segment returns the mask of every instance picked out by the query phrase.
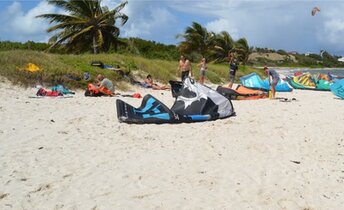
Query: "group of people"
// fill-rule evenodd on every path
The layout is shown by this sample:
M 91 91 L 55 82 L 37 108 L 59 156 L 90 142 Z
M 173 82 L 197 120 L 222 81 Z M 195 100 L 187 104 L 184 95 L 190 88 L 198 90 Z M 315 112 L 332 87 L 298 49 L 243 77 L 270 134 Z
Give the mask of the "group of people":
M 184 81 L 186 77 L 193 77 L 193 75 L 191 63 L 183 54 L 180 58 L 178 70 L 178 72 L 180 72 L 182 82 L 183 81 Z M 202 85 L 204 83 L 205 77 L 206 72 L 207 68 L 206 58 L 203 57 L 200 62 L 196 65 L 200 68 L 200 77 L 199 81 Z
M 230 51 L 228 52 L 229 74 L 229 79 L 228 88 L 232 88 L 233 84 L 235 80 L 236 73 L 238 70 L 238 61 L 234 52 Z M 268 79 L 270 86 L 271 91 L 270 96 L 271 99 L 275 99 L 276 91 L 276 86 L 280 78 L 278 73 L 274 70 L 270 68 L 270 71 L 266 65 L 263 70 L 264 70 L 264 72 L 268 77 Z M 182 55 L 180 58 L 178 70 L 179 74 L 180 72 L 181 80 L 184 81 L 186 77 L 193 77 L 191 62 Z M 205 59 L 204 56 L 201 60 L 197 65 L 199 68 L 200 73 L 199 71 L 200 76 L 199 79 L 199 83 L 204 84 L 205 76 L 207 69 L 206 57 Z
M 233 84 L 235 80 L 236 73 L 238 70 L 238 61 L 234 52 L 230 51 L 228 52 L 229 74 L 229 79 L 228 88 L 232 88 Z M 181 55 L 178 68 L 179 73 L 182 81 L 183 81 L 188 77 L 193 77 L 192 66 L 190 61 L 183 55 Z M 113 83 L 109 79 L 104 77 L 103 75 L 99 74 L 97 77 L 97 88 L 102 92 L 106 91 L 106 95 L 112 96 L 114 94 L 115 90 Z M 267 66 L 265 66 L 264 69 L 265 74 L 267 75 L 271 90 L 270 98 L 275 99 L 276 90 L 276 86 L 279 80 L 279 75 L 276 71 L 271 69 L 269 70 Z M 151 88 L 155 90 L 168 90 L 171 88 L 166 85 L 159 85 L 153 81 L 152 75 L 147 75 L 142 84 L 142 86 L 147 88 Z M 207 69 L 207 65 L 206 58 L 203 57 L 200 62 L 197 66 L 200 72 L 199 83 L 204 84 L 205 77 Z
M 102 74 L 98 74 L 96 78 L 96 84 L 89 84 L 87 90 L 85 94 L 87 96 L 114 96 L 115 94 L 115 88 L 111 80 L 107 78 L 105 78 Z M 165 85 L 159 85 L 155 83 L 151 75 L 147 75 L 147 76 L 141 84 L 143 87 L 147 88 L 151 88 L 154 90 L 169 90 L 170 88 L 169 86 Z
M 187 60 L 183 54 L 180 58 L 178 70 L 181 76 L 181 80 L 184 81 L 186 77 L 193 77 L 193 75 L 191 63 L 188 59 Z M 235 78 L 236 71 L 238 70 L 238 65 L 237 60 L 234 53 L 230 51 L 228 54 L 228 59 L 230 68 L 229 75 L 229 83 L 228 87 L 231 88 L 234 82 Z M 197 64 L 197 68 L 198 67 L 200 72 L 199 83 L 204 84 L 205 77 L 207 69 L 207 67 L 206 58 L 203 57 L 200 62 L 200 63 Z

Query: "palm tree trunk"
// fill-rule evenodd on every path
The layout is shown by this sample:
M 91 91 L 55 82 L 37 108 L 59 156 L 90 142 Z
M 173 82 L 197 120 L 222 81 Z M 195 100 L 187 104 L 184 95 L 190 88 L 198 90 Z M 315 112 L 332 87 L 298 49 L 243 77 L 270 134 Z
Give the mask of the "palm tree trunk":
M 96 36 L 94 34 L 93 39 L 93 48 L 94 54 L 97 54 L 98 53 L 96 40 Z

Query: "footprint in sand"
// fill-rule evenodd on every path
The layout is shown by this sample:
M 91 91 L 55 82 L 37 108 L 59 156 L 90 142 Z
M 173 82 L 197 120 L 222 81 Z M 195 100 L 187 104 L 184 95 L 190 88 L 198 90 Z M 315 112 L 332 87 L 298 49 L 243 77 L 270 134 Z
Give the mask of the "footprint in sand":
M 282 199 L 277 202 L 278 206 L 282 209 L 301 209 L 300 206 L 298 206 L 296 202 L 291 200 Z M 306 209 L 305 207 L 304 209 Z
M 79 123 L 83 121 L 83 117 L 76 117 L 78 118 L 74 118 L 70 120 L 69 119 L 69 124 Z
M 68 132 L 66 131 L 58 131 L 58 134 L 68 134 Z
M 8 196 L 10 194 L 8 193 L 0 193 L 0 200 L 1 200 Z
M 42 185 L 37 189 L 28 193 L 32 194 L 30 193 L 35 193 L 51 189 L 52 187 L 52 185 L 50 184 L 44 184 Z

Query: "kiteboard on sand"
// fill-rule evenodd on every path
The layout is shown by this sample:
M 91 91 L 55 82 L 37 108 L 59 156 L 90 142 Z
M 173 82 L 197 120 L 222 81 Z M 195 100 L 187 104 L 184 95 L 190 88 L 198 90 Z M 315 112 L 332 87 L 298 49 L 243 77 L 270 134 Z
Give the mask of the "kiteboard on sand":
M 49 96 L 38 96 L 34 95 L 36 96 L 28 96 L 28 98 L 42 99 L 46 98 L 59 99 L 69 98 L 73 98 L 74 97 L 69 95 L 57 96 L 53 96 L 55 97 Z

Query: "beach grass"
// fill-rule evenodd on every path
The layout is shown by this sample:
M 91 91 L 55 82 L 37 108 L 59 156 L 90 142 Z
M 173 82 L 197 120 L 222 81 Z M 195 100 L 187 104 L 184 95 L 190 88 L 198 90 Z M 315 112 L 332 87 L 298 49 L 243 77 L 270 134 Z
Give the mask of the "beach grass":
M 157 59 L 149 59 L 138 56 L 113 53 L 111 54 L 83 54 L 79 55 L 65 54 L 53 54 L 42 52 L 26 50 L 11 50 L 0 52 L 0 75 L 5 77 L 15 84 L 19 84 L 25 86 L 30 86 L 39 84 L 50 85 L 62 84 L 71 88 L 85 88 L 88 82 L 93 82 L 97 74 L 102 74 L 114 82 L 118 89 L 124 89 L 127 87 L 128 79 L 113 71 L 99 68 L 90 65 L 92 61 L 100 61 L 107 65 L 118 66 L 132 78 L 135 72 L 139 72 L 139 78 L 135 78 L 140 80 L 148 74 L 150 74 L 158 81 L 166 84 L 170 80 L 174 80 L 179 79 L 178 72 L 178 61 L 169 61 Z M 228 73 L 228 64 L 219 64 L 209 63 L 206 78 L 209 82 L 216 84 L 222 84 L 227 81 Z M 242 76 L 255 71 L 262 76 L 262 71 L 255 68 L 244 66 L 240 66 L 237 75 L 237 79 Z M 24 68 L 29 63 L 33 63 L 40 67 L 42 71 L 32 73 L 27 71 L 19 70 Z M 196 63 L 192 63 L 195 79 L 199 79 L 199 71 Z M 88 81 L 83 80 L 83 74 L 88 71 L 92 78 Z M 69 78 L 71 77 L 82 79 L 77 81 Z

